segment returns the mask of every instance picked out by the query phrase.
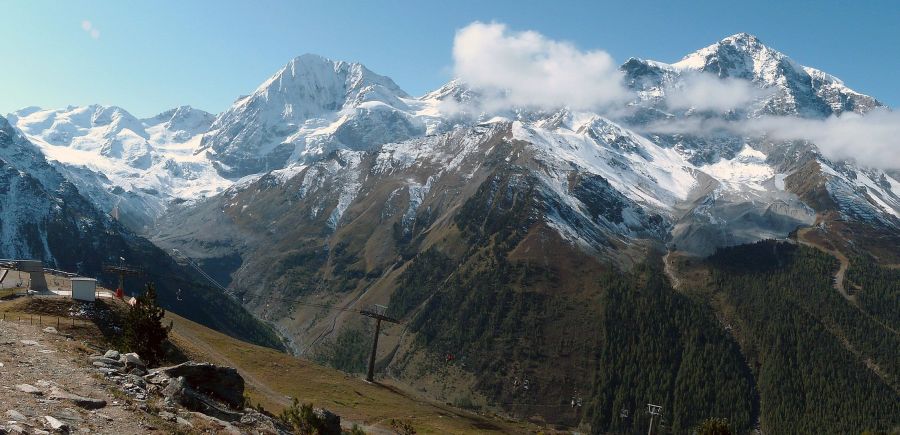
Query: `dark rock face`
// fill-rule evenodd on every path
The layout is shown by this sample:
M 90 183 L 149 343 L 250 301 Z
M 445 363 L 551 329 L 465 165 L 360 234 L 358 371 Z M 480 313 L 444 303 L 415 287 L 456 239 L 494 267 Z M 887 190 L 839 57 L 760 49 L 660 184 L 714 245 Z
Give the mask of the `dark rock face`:
M 315 408 L 314 413 L 324 424 L 320 429 L 320 435 L 339 435 L 342 433 L 341 426 L 341 420 L 339 416 L 325 409 L 319 408 Z
M 190 386 L 187 380 L 183 377 L 178 377 L 170 380 L 167 386 L 162 390 L 162 394 L 166 397 L 190 410 L 199 412 L 222 420 L 231 422 L 241 420 L 242 413 L 232 411 L 210 399 Z
M 164 374 L 170 378 L 174 379 L 178 378 L 182 379 L 183 386 L 208 394 L 225 403 L 232 408 L 238 409 L 242 408 L 245 384 L 243 379 L 236 369 L 229 367 L 222 367 L 206 363 L 186 362 L 172 367 L 160 368 L 158 372 Z

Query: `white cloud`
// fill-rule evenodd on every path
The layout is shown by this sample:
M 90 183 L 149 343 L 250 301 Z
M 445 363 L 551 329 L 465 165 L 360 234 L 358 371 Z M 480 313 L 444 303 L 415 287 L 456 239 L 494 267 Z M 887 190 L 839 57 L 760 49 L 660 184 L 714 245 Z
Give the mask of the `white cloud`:
M 719 119 L 705 119 L 691 118 L 661 122 L 640 129 L 646 133 L 706 135 L 723 132 L 752 137 L 767 137 L 773 140 L 804 140 L 815 144 L 825 157 L 835 160 L 852 160 L 865 166 L 886 169 L 900 169 L 900 113 L 890 111 L 886 109 L 877 109 L 865 115 L 849 113 L 824 119 L 813 119 L 788 116 L 747 119 L 736 121 L 726 121 Z
M 744 106 L 760 98 L 771 95 L 771 91 L 756 88 L 750 81 L 734 78 L 721 78 L 708 73 L 692 73 L 684 78 L 677 87 L 671 87 L 667 90 L 666 102 L 669 107 L 679 109 L 694 108 L 698 110 L 711 110 L 723 112 Z
M 92 29 L 92 24 L 91 22 L 87 20 L 83 20 L 81 24 L 82 29 L 85 31 L 90 31 L 91 27 Z
M 622 84 L 623 76 L 616 63 L 608 53 L 600 50 L 582 51 L 567 42 L 555 41 L 533 31 L 515 32 L 508 29 L 504 24 L 475 22 L 457 31 L 453 45 L 454 72 L 467 84 L 481 91 L 488 100 L 482 103 L 495 108 L 515 106 L 547 108 L 569 107 L 575 109 L 600 109 L 608 105 L 629 99 L 630 93 Z
M 802 119 L 787 117 L 764 118 L 747 122 L 747 133 L 766 133 L 772 138 L 786 140 L 808 140 L 816 145 L 827 158 L 839 160 L 854 160 L 863 165 L 885 169 L 900 169 L 900 114 L 883 109 L 873 111 L 865 115 L 846 113 L 840 116 L 833 116 L 823 120 Z

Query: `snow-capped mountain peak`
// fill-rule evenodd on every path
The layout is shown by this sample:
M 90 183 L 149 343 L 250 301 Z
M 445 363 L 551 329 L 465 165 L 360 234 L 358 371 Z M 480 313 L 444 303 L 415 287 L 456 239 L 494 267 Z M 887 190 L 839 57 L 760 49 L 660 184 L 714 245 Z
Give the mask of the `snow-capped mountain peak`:
M 360 64 L 331 60 L 317 55 L 307 54 L 293 59 L 263 83 L 250 95 L 239 100 L 215 120 L 208 135 L 204 136 L 199 151 L 205 152 L 216 162 L 221 173 L 235 177 L 283 167 L 293 161 L 304 160 L 337 148 L 360 149 L 424 134 L 425 126 L 410 114 L 409 95 L 388 78 L 377 74 Z
M 240 101 L 236 106 L 240 108 L 259 105 L 265 102 L 272 106 L 271 110 L 282 109 L 277 111 L 285 120 L 301 121 L 325 112 L 338 110 L 350 105 L 373 100 L 383 97 L 386 103 L 395 103 L 399 97 L 405 98 L 409 96 L 389 78 L 374 73 L 361 64 L 331 60 L 315 54 L 304 54 L 293 59 L 263 83 L 249 96 Z
M 763 44 L 756 36 L 746 33 L 738 33 L 688 55 L 678 62 L 671 65 L 677 69 L 707 72 L 723 77 L 741 78 L 749 80 L 761 80 L 768 83 L 775 81 L 779 73 L 778 67 L 802 68 L 785 55 Z
M 755 101 L 745 107 L 748 116 L 771 115 L 797 115 L 805 117 L 820 118 L 847 112 L 863 113 L 883 105 L 874 98 L 852 90 L 835 77 L 815 69 L 803 66 L 781 52 L 766 45 L 756 36 L 746 33 L 738 33 L 692 53 L 672 64 L 642 59 L 631 59 L 622 66 L 628 84 L 638 92 L 642 100 L 664 103 L 671 90 L 676 89 L 692 77 L 704 75 L 732 81 L 743 80 L 761 91 Z

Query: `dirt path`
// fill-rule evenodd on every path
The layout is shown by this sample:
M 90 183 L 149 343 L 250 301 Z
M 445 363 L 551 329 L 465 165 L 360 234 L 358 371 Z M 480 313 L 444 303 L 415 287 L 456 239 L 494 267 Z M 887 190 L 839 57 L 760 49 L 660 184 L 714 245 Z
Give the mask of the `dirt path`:
M 107 434 L 138 434 L 151 433 L 155 430 L 138 411 L 112 394 L 115 385 L 102 377 L 88 365 L 85 353 L 79 349 L 77 342 L 58 334 L 45 332 L 38 327 L 9 321 L 0 321 L 0 426 L 6 431 L 14 433 L 20 428 L 27 433 L 36 433 L 40 430 L 50 430 L 47 415 L 67 425 L 71 433 L 80 432 Z M 53 389 L 106 401 L 106 406 L 97 410 L 84 409 L 69 401 L 53 399 Z
M 834 276 L 834 288 L 847 300 L 854 303 L 856 302 L 855 297 L 850 295 L 846 290 L 845 281 L 846 272 L 849 267 L 849 260 L 844 254 L 839 251 L 825 247 L 812 241 L 806 239 L 806 234 L 811 228 L 804 228 L 799 230 L 797 239 L 802 244 L 820 250 L 833 256 L 839 260 L 839 267 Z
M 839 267 L 834 276 L 834 286 L 844 298 L 854 306 L 867 318 L 880 325 L 889 331 L 900 336 L 900 331 L 868 313 L 863 308 L 859 306 L 855 295 L 850 295 L 846 290 L 846 283 L 845 279 L 846 273 L 849 267 L 849 259 L 841 252 L 833 249 L 829 249 L 814 242 L 805 239 L 805 234 L 811 228 L 805 228 L 798 231 L 798 241 L 802 244 L 820 250 L 833 256 L 839 260 Z
M 668 251 L 663 257 L 664 267 L 664 272 L 669 278 L 672 286 L 675 290 L 679 290 L 681 283 L 675 274 L 670 260 L 670 256 L 672 253 L 672 251 Z

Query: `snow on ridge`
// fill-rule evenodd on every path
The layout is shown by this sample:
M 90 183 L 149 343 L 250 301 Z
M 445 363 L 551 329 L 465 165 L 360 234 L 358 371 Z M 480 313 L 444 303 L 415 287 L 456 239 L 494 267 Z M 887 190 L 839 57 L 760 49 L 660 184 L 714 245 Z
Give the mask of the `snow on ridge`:
M 564 162 L 605 178 L 616 190 L 646 205 L 656 208 L 671 211 L 677 202 L 686 199 L 696 184 L 691 165 L 674 150 L 663 148 L 603 118 L 594 116 L 595 123 L 607 134 L 606 138 L 623 137 L 634 149 L 618 149 L 603 137 L 592 137 L 586 128 L 575 131 L 565 127 L 550 130 L 515 121 L 512 128 L 514 138 L 530 142 L 537 147 L 539 158 L 550 162 L 557 161 L 554 166 L 561 167 Z M 584 118 L 584 114 L 575 114 L 572 119 Z
M 900 198 L 894 188 L 900 184 L 887 174 L 881 173 L 886 179 L 888 186 L 884 186 L 874 181 L 866 171 L 860 170 L 852 170 L 850 176 L 837 170 L 830 164 L 820 159 L 818 162 L 822 172 L 830 178 L 827 188 L 837 200 L 842 209 L 846 208 L 857 209 L 865 206 L 861 202 L 867 200 L 869 206 L 900 219 Z M 865 192 L 863 197 L 858 196 L 860 191 Z M 847 193 L 853 191 L 854 195 Z
M 87 106 L 71 106 L 61 109 L 39 110 L 28 109 L 11 114 L 10 119 L 29 141 L 37 146 L 48 160 L 59 167 L 60 171 L 72 180 L 82 194 L 89 198 L 102 210 L 109 211 L 118 205 L 125 213 L 129 211 L 139 214 L 141 221 L 151 221 L 165 209 L 170 200 L 191 201 L 225 191 L 233 182 L 220 176 L 204 154 L 194 154 L 202 133 L 208 128 L 209 114 L 186 106 L 172 109 L 152 118 L 139 120 L 123 109 L 113 106 Z M 96 175 L 87 175 L 86 170 Z
M 722 159 L 715 163 L 701 166 L 696 168 L 711 176 L 732 190 L 739 191 L 746 187 L 761 191 L 768 190 L 761 184 L 775 176 L 774 168 L 766 162 L 766 155 L 746 144 L 733 159 L 728 160 Z
M 336 229 L 344 213 L 356 197 L 362 185 L 360 178 L 360 174 L 361 153 L 357 152 L 345 152 L 340 154 L 345 164 L 339 168 L 335 168 L 333 172 L 341 171 L 341 175 L 342 181 L 337 204 L 332 212 L 329 216 L 327 223 L 332 230 Z

